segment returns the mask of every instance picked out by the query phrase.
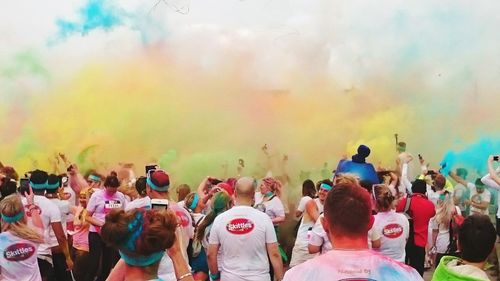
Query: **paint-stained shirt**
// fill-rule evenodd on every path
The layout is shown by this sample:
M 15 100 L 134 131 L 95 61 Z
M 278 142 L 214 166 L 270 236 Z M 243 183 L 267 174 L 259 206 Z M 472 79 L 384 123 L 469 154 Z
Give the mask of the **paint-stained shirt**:
M 410 267 L 370 250 L 358 250 L 354 251 L 348 250 L 336 250 L 334 249 L 324 254 L 292 268 L 286 272 L 283 281 L 299 281 L 308 280 L 323 281 L 338 280 L 342 281 L 353 280 L 386 281 L 419 281 L 423 280 L 417 271 Z
M 252 281 L 270 281 L 269 266 L 266 243 L 277 243 L 276 234 L 271 220 L 266 214 L 255 209 L 249 206 L 237 206 L 217 216 L 212 225 L 209 240 L 209 245 L 220 245 L 221 277 L 221 281 L 237 281 L 241 280 Z
M 0 233 L 0 280 L 12 281 L 16 280 L 35 281 L 42 281 L 40 274 L 37 261 L 37 252 L 38 244 L 32 242 L 18 237 L 8 231 L 6 232 Z

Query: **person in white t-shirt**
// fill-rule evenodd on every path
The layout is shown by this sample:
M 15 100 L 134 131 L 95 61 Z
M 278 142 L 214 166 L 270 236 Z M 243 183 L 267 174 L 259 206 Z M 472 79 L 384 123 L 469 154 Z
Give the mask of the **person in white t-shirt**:
M 255 208 L 264 212 L 270 217 L 274 225 L 276 226 L 285 221 L 285 211 L 284 207 L 280 198 L 281 194 L 281 182 L 278 181 L 271 177 L 267 177 L 261 180 L 260 190 L 260 194 L 256 192 L 255 201 Z
M 324 214 L 321 214 L 310 232 L 308 244 L 308 252 L 311 254 L 319 253 L 323 254 L 332 249 L 332 245 L 328 237 L 328 235 L 324 229 L 321 222 L 324 217 Z
M 209 239 L 208 260 L 211 280 L 232 281 L 270 281 L 269 258 L 272 265 L 276 279 L 281 281 L 283 274 L 283 266 L 272 221 L 267 215 L 251 207 L 255 196 L 256 182 L 253 178 L 243 177 L 236 182 L 235 207 L 217 216 L 212 226 Z M 220 249 L 220 265 L 217 257 Z
M 487 174 L 481 178 L 482 183 L 483 183 L 488 186 L 497 190 L 498 191 L 498 199 L 500 199 L 500 166 L 495 169 L 493 164 L 494 160 L 494 156 L 490 155 L 487 162 L 488 170 L 488 174 Z M 496 226 L 497 234 L 500 238 L 500 206 L 497 211 L 496 218 Z M 498 160 L 495 161 L 498 162 Z
M 323 180 L 318 183 L 318 198 L 310 200 L 306 203 L 304 214 L 298 229 L 296 238 L 292 253 L 290 264 L 290 268 L 302 263 L 316 256 L 316 251 L 312 253 L 308 250 L 309 241 L 313 227 L 319 216 L 323 211 L 323 206 L 328 193 L 331 189 L 333 184 L 330 180 Z M 316 249 L 319 251 L 321 244 Z
M 302 196 L 295 212 L 295 217 L 297 218 L 301 218 L 305 210 L 307 202 L 315 198 L 317 193 L 313 180 L 308 179 L 303 182 L 302 187 Z
M 166 208 L 172 211 L 177 216 L 179 227 L 179 235 L 176 235 L 179 240 L 182 255 L 187 263 L 188 262 L 187 249 L 190 240 L 194 234 L 194 229 L 192 219 L 189 213 L 186 209 L 179 206 L 173 201 L 171 200 L 169 191 L 170 183 L 170 177 L 165 171 L 157 169 L 159 170 L 151 170 L 146 178 L 146 193 L 148 198 L 150 198 L 149 207 L 145 207 L 144 209 L 162 209 Z M 159 264 L 158 275 L 162 280 L 169 281 L 176 281 L 176 274 L 173 261 L 170 257 L 170 255 L 164 255 Z M 121 259 L 113 269 L 108 278 L 109 281 L 120 281 L 125 280 L 125 262 Z M 153 200 L 159 200 L 163 202 L 159 202 L 158 205 L 153 205 Z
M 95 276 L 98 274 L 99 262 L 101 259 L 101 269 L 97 278 L 98 281 L 105 281 L 111 270 L 118 260 L 119 259 L 118 252 L 114 249 L 106 245 L 102 240 L 100 234 L 101 228 L 105 221 L 106 215 L 115 209 L 125 209 L 126 200 L 124 194 L 118 191 L 117 192 L 120 183 L 117 177 L 113 175 L 110 175 L 106 177 L 104 184 L 105 189 L 95 191 L 91 196 L 86 208 L 89 216 L 93 218 L 89 230 L 89 267 L 88 269 L 90 276 Z
M 468 182 L 463 179 L 454 173 L 450 171 L 449 175 L 457 182 L 468 188 L 470 191 L 470 195 L 469 200 L 465 200 L 465 204 L 470 206 L 470 214 L 478 214 L 489 215 L 489 206 L 491 199 L 491 195 L 490 191 L 486 189 L 484 184 L 482 183 L 481 179 L 477 179 L 475 183 Z
M 70 213 L 70 203 L 66 200 L 60 200 L 59 196 L 62 190 L 60 179 L 57 175 L 51 174 L 48 178 L 48 183 L 45 190 L 45 197 L 47 198 L 57 206 L 60 212 L 61 218 L 61 224 L 65 235 L 67 238 L 67 218 Z M 68 272 L 64 254 L 58 245 L 51 248 L 53 262 L 56 280 L 67 280 L 71 279 L 71 275 Z M 50 244 L 57 244 L 57 239 L 54 232 L 51 229 L 49 232 L 49 238 Z
M 42 281 L 37 261 L 37 251 L 40 244 L 44 242 L 43 231 L 43 223 L 38 210 L 34 204 L 33 194 L 31 190 L 27 196 L 27 209 L 31 215 L 31 222 L 34 227 L 28 226 L 24 208 L 19 195 L 17 194 L 12 194 L 2 199 L 0 203 L 0 210 L 2 231 L 0 234 L 0 280 L 11 281 L 19 280 L 32 281 Z
M 44 171 L 36 170 L 31 173 L 29 184 L 35 194 L 34 199 L 34 206 L 33 208 L 39 210 L 42 219 L 44 232 L 44 239 L 45 243 L 41 244 L 38 249 L 38 262 L 41 275 L 43 280 L 52 280 L 54 277 L 54 271 L 51 247 L 60 246 L 61 251 L 64 253 L 66 265 L 70 271 L 73 267 L 73 262 L 70 255 L 67 239 L 61 221 L 61 213 L 59 209 L 55 204 L 45 197 L 45 189 L 48 183 L 48 174 Z M 56 237 L 56 241 L 50 241 L 50 230 L 52 230 Z M 29 206 L 27 198 L 23 197 L 22 202 L 26 209 Z M 31 212 L 27 211 L 26 215 L 31 218 Z
M 395 212 L 393 202 L 395 198 L 390 189 L 385 185 L 374 185 L 372 191 L 378 213 L 374 217 L 374 224 L 372 228 L 379 232 L 381 246 L 375 250 L 388 257 L 400 262 L 405 262 L 405 250 L 406 242 L 409 236 L 409 221 L 403 214 Z
M 431 219 L 429 224 L 432 231 L 432 244 L 431 252 L 434 252 L 436 254 L 434 264 L 437 267 L 441 259 L 445 254 L 447 250 L 450 243 L 450 223 L 454 214 L 461 214 L 460 209 L 454 205 L 454 201 L 452 195 L 447 190 L 439 197 L 438 204 L 436 210 L 436 215 Z
M 333 246 L 332 250 L 292 268 L 285 275 L 283 281 L 295 281 L 312 280 L 319 281 L 342 280 L 371 280 L 398 281 L 402 280 L 409 281 L 419 281 L 423 280 L 417 271 L 410 267 L 368 249 L 367 235 L 369 227 L 372 209 L 370 195 L 366 190 L 354 184 L 336 184 L 329 193 L 325 203 L 324 218 L 322 222 L 328 234 Z
M 139 197 L 132 201 L 126 204 L 125 208 L 125 212 L 126 211 L 133 209 L 150 209 L 151 207 L 151 199 L 148 195 L 147 197 L 146 186 L 146 177 L 142 176 L 135 181 L 135 189 L 137 190 Z

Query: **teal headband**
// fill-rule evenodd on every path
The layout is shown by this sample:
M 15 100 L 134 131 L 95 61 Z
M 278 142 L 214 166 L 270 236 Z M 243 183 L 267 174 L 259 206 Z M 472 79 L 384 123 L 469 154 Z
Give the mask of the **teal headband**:
M 95 182 L 100 182 L 101 180 L 101 178 L 97 176 L 91 174 L 91 175 L 88 176 L 88 179 Z
M 166 251 L 162 251 L 156 252 L 148 256 L 139 256 L 133 257 L 128 255 L 122 251 L 120 249 L 119 253 L 121 257 L 125 262 L 125 263 L 129 265 L 143 267 L 151 265 L 159 261 L 164 256 L 165 252 Z
M 163 192 L 168 191 L 169 185 L 162 187 L 160 187 L 156 185 L 152 182 L 150 177 L 148 175 L 146 182 L 147 180 L 147 183 L 153 190 Z
M 271 191 L 268 192 L 263 195 L 266 197 L 270 197 L 274 195 L 275 194 Z
M 330 191 L 332 188 L 333 187 L 325 183 L 321 183 L 320 188 L 322 188 L 328 191 Z
M 7 223 L 14 223 L 20 220 L 24 217 L 24 212 L 21 212 L 13 216 L 7 216 L 3 214 L 1 214 L 1 219 Z
M 39 184 L 34 183 L 31 181 L 29 182 L 32 189 L 34 189 L 41 190 L 46 188 L 48 184 L 47 180 L 45 183 Z
M 196 192 L 193 197 L 193 200 L 190 206 L 189 205 L 189 209 L 194 210 L 196 207 L 199 201 L 199 196 Z
M 56 189 L 60 187 L 59 183 L 56 183 L 52 184 L 47 184 L 45 189 Z

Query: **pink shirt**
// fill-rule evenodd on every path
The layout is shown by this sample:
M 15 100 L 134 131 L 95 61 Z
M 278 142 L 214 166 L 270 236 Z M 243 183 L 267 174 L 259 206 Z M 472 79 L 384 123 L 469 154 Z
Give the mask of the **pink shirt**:
M 111 196 L 108 195 L 105 189 L 99 190 L 93 193 L 88 203 L 87 208 L 88 211 L 93 213 L 92 217 L 99 220 L 103 222 L 105 221 L 105 217 L 111 210 L 116 209 L 124 209 L 126 200 L 124 195 L 118 191 Z M 91 224 L 89 231 L 92 232 L 100 232 L 100 227 L 97 227 Z

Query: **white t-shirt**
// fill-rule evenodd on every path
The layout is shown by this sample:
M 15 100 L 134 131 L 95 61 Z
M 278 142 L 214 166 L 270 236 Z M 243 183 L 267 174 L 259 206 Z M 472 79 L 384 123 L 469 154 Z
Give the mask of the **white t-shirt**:
M 148 196 L 144 196 L 146 197 L 138 198 L 126 204 L 125 209 L 125 211 L 128 211 L 134 209 L 150 209 L 151 207 L 151 200 Z
M 409 233 L 409 223 L 407 218 L 402 213 L 397 213 L 393 210 L 386 212 L 380 212 L 374 216 L 374 229 L 380 232 L 381 246 L 379 249 L 373 249 L 376 251 L 399 262 L 404 262 L 405 258 L 405 248 Z
M 61 200 L 57 198 L 50 198 L 49 200 L 55 204 L 58 208 L 60 212 L 61 216 L 61 222 L 63 230 L 65 235 L 67 235 L 67 224 L 66 226 L 67 217 L 70 213 L 70 206 L 68 201 L 66 200 Z M 55 234 L 52 228 L 49 228 L 49 244 L 54 244 L 58 245 L 58 242 Z
M 467 183 L 467 186 L 470 190 L 470 199 L 472 202 L 479 203 L 483 201 L 484 203 L 484 201 L 489 203 L 491 200 L 491 194 L 488 189 L 484 188 L 484 190 L 482 193 L 478 193 L 476 187 L 473 183 Z M 471 205 L 471 213 L 474 212 L 486 215 L 489 215 L 489 207 L 484 210 L 482 210 L 478 208 L 476 208 Z
M 21 280 L 26 281 L 42 281 L 39 270 L 37 260 L 37 251 L 38 245 L 28 240 L 23 239 L 16 236 L 7 231 L 0 233 L 0 267 L 1 271 L 0 276 L 0 280 L 13 281 Z
M 38 255 L 51 255 L 51 247 L 58 246 L 58 241 L 54 242 L 50 240 L 50 231 L 52 230 L 51 223 L 61 222 L 61 213 L 57 205 L 44 196 L 36 195 L 34 197 L 34 204 L 38 207 L 42 221 L 44 229 L 44 239 L 46 243 L 40 245 L 38 249 Z M 22 197 L 22 202 L 25 207 L 25 211 L 28 217 L 31 217 L 31 213 L 29 211 L 26 207 L 27 201 L 25 197 Z
M 441 223 L 441 224 L 437 223 L 436 218 L 437 217 L 434 217 L 430 220 L 429 225 L 432 230 L 438 229 L 438 233 L 436 241 L 436 245 L 431 245 L 436 247 L 437 254 L 438 253 L 444 254 L 446 251 L 450 242 L 449 237 L 449 222 L 445 224 Z M 456 210 L 456 212 L 460 214 L 460 208 L 457 206 L 455 206 Z
M 283 281 L 299 281 L 310 280 L 319 281 L 342 280 L 363 280 L 404 281 L 419 281 L 423 280 L 417 271 L 410 267 L 370 250 L 360 250 L 356 251 L 338 250 L 334 249 L 313 259 L 292 268 L 285 274 Z
M 312 198 L 308 196 L 305 196 L 301 198 L 297 207 L 297 210 L 301 212 L 304 212 L 305 210 L 306 205 L 308 201 L 312 200 Z
M 309 240 L 309 244 L 316 246 L 321 246 L 321 253 L 323 254 L 332 249 L 332 245 L 327 234 L 322 225 L 321 220 L 324 216 L 322 213 L 314 225 L 310 233 Z
M 264 206 L 263 211 L 272 219 L 276 218 L 277 217 L 285 217 L 285 210 L 283 205 L 279 197 L 277 196 L 272 196 L 274 197 L 270 200 L 264 200 L 264 197 L 260 197 L 261 201 L 256 201 L 255 200 L 257 209 L 261 210 L 262 205 Z
M 316 221 L 312 221 L 309 216 L 305 215 L 302 219 L 298 229 L 297 234 L 295 245 L 301 245 L 306 246 L 309 242 L 309 229 L 313 228 Z M 318 198 L 317 198 L 313 200 L 315 202 L 318 209 L 319 213 L 323 213 L 323 206 Z M 304 211 L 305 209 L 306 203 L 314 199 L 308 199 L 304 205 Z M 307 196 L 302 198 L 311 198 Z
M 481 180 L 484 184 L 492 188 L 499 190 L 497 199 L 498 198 L 497 202 L 500 202 L 500 185 L 492 179 L 490 174 L 486 174 Z M 500 206 L 497 211 L 497 218 L 500 218 Z M 500 172 L 500 168 L 499 166 L 496 170 L 497 174 L 498 173 Z
M 265 214 L 249 206 L 237 206 L 221 214 L 215 219 L 211 229 L 209 240 L 210 245 L 220 245 L 221 265 L 221 281 L 237 281 L 241 280 L 252 281 L 270 281 L 269 266 L 266 244 L 277 242 L 276 234 L 272 223 L 269 217 Z
M 77 201 L 76 195 L 74 191 L 71 187 L 67 186 L 68 187 L 64 187 L 63 192 L 65 194 L 69 194 L 69 196 L 67 200 L 66 200 L 69 204 L 69 209 L 71 210 L 73 206 L 77 206 L 75 204 L 75 200 Z M 67 222 L 73 222 L 74 218 L 74 215 L 70 212 L 67 217 Z
M 108 195 L 105 189 L 94 192 L 91 196 L 89 201 L 87 205 L 87 210 L 93 213 L 92 218 L 96 219 L 103 222 L 105 221 L 105 216 L 114 209 L 124 209 L 126 200 L 124 194 L 118 191 L 111 195 L 112 196 Z M 90 224 L 89 232 L 100 232 L 100 228 Z

